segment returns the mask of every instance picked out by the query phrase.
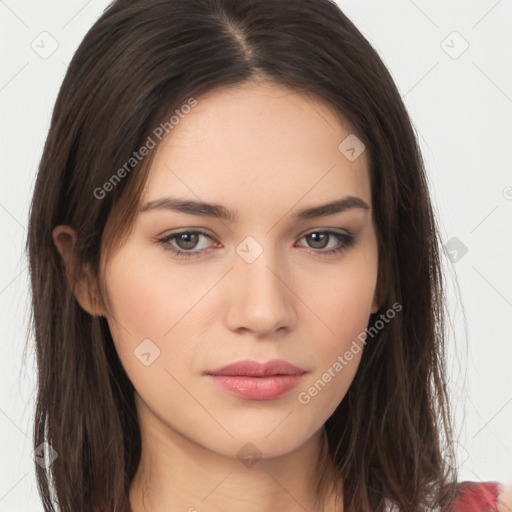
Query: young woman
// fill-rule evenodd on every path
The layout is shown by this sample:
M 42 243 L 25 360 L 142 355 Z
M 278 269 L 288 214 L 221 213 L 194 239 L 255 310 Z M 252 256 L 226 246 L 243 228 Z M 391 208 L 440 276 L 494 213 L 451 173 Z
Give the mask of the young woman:
M 45 448 L 48 463 L 35 466 L 45 509 L 65 512 L 266 511 L 507 510 L 506 496 L 498 483 L 458 483 L 453 459 L 451 422 L 445 379 L 443 292 L 438 232 L 428 192 L 424 168 L 408 115 L 388 71 L 364 37 L 330 0 L 115 0 L 84 38 L 69 67 L 58 97 L 34 192 L 28 238 L 39 378 L 34 444 Z

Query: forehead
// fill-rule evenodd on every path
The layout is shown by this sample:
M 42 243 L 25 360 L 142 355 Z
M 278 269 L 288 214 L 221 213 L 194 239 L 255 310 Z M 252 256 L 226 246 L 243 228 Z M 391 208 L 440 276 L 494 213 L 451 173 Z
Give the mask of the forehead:
M 321 100 L 272 83 L 249 83 L 226 89 L 218 90 L 196 98 L 197 104 L 174 119 L 173 127 L 159 145 L 151 167 L 142 203 L 170 194 L 220 202 L 240 211 L 251 208 L 257 211 L 277 203 L 290 208 L 299 201 L 306 204 L 350 194 L 361 196 L 369 205 L 371 201 L 367 156 L 365 150 L 352 162 L 339 147 L 346 138 L 353 135 L 349 125 L 345 123 Z

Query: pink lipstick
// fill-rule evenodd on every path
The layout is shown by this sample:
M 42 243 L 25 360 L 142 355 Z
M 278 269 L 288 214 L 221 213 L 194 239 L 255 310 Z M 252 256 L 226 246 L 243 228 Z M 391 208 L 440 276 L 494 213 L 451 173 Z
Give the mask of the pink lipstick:
M 265 363 L 249 360 L 240 361 L 211 371 L 203 372 L 219 386 L 233 395 L 252 400 L 271 400 L 277 398 L 298 385 L 306 371 L 285 361 L 274 359 Z

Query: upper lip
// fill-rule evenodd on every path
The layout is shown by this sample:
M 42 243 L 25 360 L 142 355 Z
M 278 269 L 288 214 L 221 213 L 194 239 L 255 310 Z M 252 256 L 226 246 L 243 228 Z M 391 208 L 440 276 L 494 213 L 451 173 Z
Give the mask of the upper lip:
M 279 375 L 298 375 L 306 373 L 306 370 L 300 368 L 284 360 L 275 359 L 262 363 L 252 360 L 246 360 L 240 361 L 224 366 L 223 367 L 205 372 L 208 375 L 241 376 L 250 376 L 259 377 Z

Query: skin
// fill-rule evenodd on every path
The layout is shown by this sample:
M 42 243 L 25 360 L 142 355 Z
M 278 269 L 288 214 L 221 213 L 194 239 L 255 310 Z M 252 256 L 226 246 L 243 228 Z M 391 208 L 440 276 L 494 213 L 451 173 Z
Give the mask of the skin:
M 497 512 L 512 512 L 512 480 L 506 485 L 502 486 L 501 493 L 498 500 Z
M 319 456 L 322 427 L 347 392 L 361 358 L 361 350 L 306 404 L 299 403 L 298 393 L 309 389 L 353 344 L 379 306 L 376 293 L 378 260 L 376 232 L 373 222 L 368 161 L 365 150 L 352 162 L 337 147 L 352 132 L 320 101 L 271 83 L 252 83 L 198 97 L 198 105 L 180 121 L 158 147 L 141 204 L 168 196 L 212 202 L 237 211 L 235 222 L 159 209 L 140 212 L 125 244 L 106 261 L 102 260 L 104 282 L 113 311 L 100 311 L 90 299 L 90 278 L 85 270 L 74 291 L 84 310 L 107 318 L 119 357 L 137 391 L 135 397 L 143 444 L 142 459 L 129 493 L 133 512 L 188 511 L 260 512 L 312 510 L 318 473 L 313 462 Z M 216 386 L 201 373 L 245 358 L 263 362 L 274 358 L 283 359 L 308 371 L 299 386 L 274 400 L 260 401 L 235 397 Z M 200 256 L 181 260 L 156 240 L 175 230 L 193 230 L 205 229 L 212 238 L 201 236 L 192 251 L 204 250 Z M 353 208 L 336 214 L 299 221 L 291 217 L 298 210 L 340 199 L 348 194 L 365 200 L 370 209 Z M 340 244 L 334 235 L 322 243 L 304 235 L 328 230 L 354 234 L 356 243 L 337 254 L 326 255 L 321 253 Z M 69 226 L 55 227 L 54 243 L 69 264 L 76 235 Z M 159 348 L 161 354 L 147 367 L 133 353 L 145 338 Z M 250 235 L 264 251 L 250 264 L 234 250 Z M 249 468 L 236 454 L 250 441 L 262 458 Z M 327 497 L 326 510 L 335 510 L 334 495 Z M 176 238 L 166 246 L 187 250 Z

